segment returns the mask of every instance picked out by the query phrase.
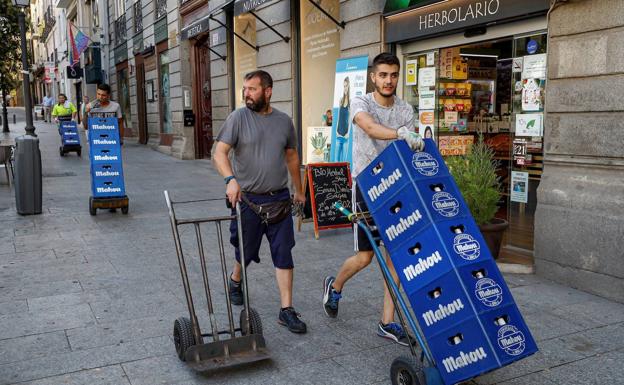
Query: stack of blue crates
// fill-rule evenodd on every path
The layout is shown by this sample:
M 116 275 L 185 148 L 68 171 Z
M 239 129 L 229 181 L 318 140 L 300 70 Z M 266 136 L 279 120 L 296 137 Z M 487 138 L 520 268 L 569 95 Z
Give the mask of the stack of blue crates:
M 122 197 L 126 195 L 125 190 L 119 134 L 117 118 L 89 118 L 89 136 L 91 168 L 91 181 L 92 193 L 94 198 L 101 198 Z
M 80 146 L 80 137 L 78 133 L 77 126 L 76 122 L 72 121 L 61 121 L 60 124 L 59 129 L 61 137 L 61 141 L 63 146 Z
M 357 178 L 358 185 L 379 230 L 382 241 L 389 253 L 420 328 L 429 347 L 438 369 L 445 383 L 452 384 L 469 379 L 535 353 L 537 347 L 488 248 L 434 142 L 426 138 L 424 152 L 412 152 L 404 141 L 395 141 L 372 162 Z

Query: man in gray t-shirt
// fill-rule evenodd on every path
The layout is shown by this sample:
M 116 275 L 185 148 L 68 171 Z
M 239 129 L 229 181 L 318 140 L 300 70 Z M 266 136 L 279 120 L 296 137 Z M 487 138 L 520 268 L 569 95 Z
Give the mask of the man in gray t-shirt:
M 296 147 L 297 142 L 292 120 L 285 114 L 270 106 L 272 91 L 272 78 L 267 72 L 259 70 L 247 74 L 244 79 L 244 95 L 246 106 L 236 110 L 229 115 L 219 133 L 213 159 L 216 167 L 225 180 L 227 198 L 232 205 L 240 204 L 245 267 L 252 261 L 260 262 L 259 253 L 263 235 L 268 239 L 280 294 L 281 306 L 277 321 L 294 333 L 304 333 L 308 329 L 292 306 L 293 262 L 291 251 L 295 244 L 292 215 L 288 215 L 275 224 L 262 220 L 256 211 L 261 204 L 279 204 L 285 201 L 289 204 L 290 194 L 287 186 L 289 172 L 295 189 L 294 202 L 305 204 L 299 169 L 300 162 Z M 241 287 L 241 262 L 237 223 L 234 219 L 230 226 L 230 242 L 235 248 L 236 263 L 229 280 L 229 292 L 232 304 L 243 305 L 243 295 Z M 228 156 L 230 152 L 234 153 L 231 162 Z
M 101 84 L 97 86 L 96 99 L 85 107 L 85 111 L 87 116 L 83 116 L 83 119 L 88 122 L 87 117 L 98 117 L 102 118 L 115 117 L 118 119 L 120 142 L 123 146 L 124 126 L 122 112 L 119 104 L 110 100 L 111 89 L 108 84 Z
M 421 151 L 425 146 L 419 135 L 415 133 L 414 113 L 412 107 L 394 95 L 399 78 L 400 62 L 395 55 L 388 53 L 381 53 L 373 59 L 373 71 L 370 75 L 375 87 L 375 92 L 352 99 L 350 117 L 354 124 L 352 161 L 353 165 L 352 174 L 355 177 L 393 141 L 397 139 L 405 140 L 414 151 Z M 336 317 L 343 287 L 347 281 L 361 270 L 370 264 L 374 255 L 373 248 L 364 232 L 355 226 L 356 254 L 345 261 L 336 277 L 327 276 L 324 281 L 323 303 L 326 314 L 331 317 Z M 408 345 L 408 339 L 400 324 L 394 322 L 395 309 L 388 289 L 384 282 L 385 294 L 382 316 L 377 328 L 378 335 L 403 345 Z M 368 211 L 354 180 L 353 187 L 353 212 Z M 392 262 L 387 255 L 386 261 L 396 284 L 399 284 Z

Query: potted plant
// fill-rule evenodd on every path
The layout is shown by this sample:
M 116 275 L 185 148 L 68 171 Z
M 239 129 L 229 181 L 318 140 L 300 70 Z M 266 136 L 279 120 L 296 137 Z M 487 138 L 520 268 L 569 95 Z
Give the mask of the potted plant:
M 481 135 L 478 139 L 465 155 L 448 157 L 446 161 L 451 174 L 454 178 L 461 193 L 484 237 L 493 257 L 498 258 L 503 235 L 508 226 L 508 221 L 496 217 L 501 190 L 499 179 L 496 173 L 499 163 L 494 157 L 494 152 L 483 140 Z

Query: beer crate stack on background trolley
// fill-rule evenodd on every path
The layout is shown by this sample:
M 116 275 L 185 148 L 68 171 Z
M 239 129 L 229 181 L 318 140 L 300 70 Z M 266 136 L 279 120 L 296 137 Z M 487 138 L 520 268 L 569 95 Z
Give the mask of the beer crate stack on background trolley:
M 391 258 L 413 313 L 407 312 L 406 317 L 411 321 L 416 320 L 420 331 L 414 330 L 426 351 L 444 384 L 455 384 L 521 359 L 536 352 L 537 347 L 488 248 L 434 142 L 427 138 L 424 152 L 412 152 L 404 141 L 395 141 L 357 177 L 357 183 L 378 229 L 383 243 Z M 395 296 L 400 296 L 396 288 Z
M 125 191 L 120 141 L 117 118 L 104 118 L 90 117 L 88 123 L 89 128 L 90 162 L 92 195 L 89 200 L 89 211 L 91 215 L 96 215 L 98 209 L 113 209 L 120 208 L 123 214 L 128 214 L 129 200 Z
M 59 153 L 62 158 L 66 153 L 71 152 L 76 152 L 78 156 L 81 156 L 81 151 L 82 147 L 80 141 L 80 135 L 79 135 L 76 122 L 71 120 L 71 117 L 65 118 L 59 116 L 59 134 L 61 138 L 61 145 L 59 148 Z

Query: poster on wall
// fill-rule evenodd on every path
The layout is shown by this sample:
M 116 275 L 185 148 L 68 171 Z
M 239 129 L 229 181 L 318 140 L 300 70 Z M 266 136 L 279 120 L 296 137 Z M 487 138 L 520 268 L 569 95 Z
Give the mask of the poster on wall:
M 419 114 L 418 131 L 417 131 L 422 137 L 435 139 L 434 111 L 432 110 L 426 111 L 428 110 L 420 110 L 418 114 Z
M 436 77 L 435 74 L 435 67 L 427 67 L 418 69 L 418 80 L 419 88 L 427 88 L 435 86 Z
M 455 135 L 453 136 L 440 136 L 438 140 L 439 145 L 439 149 L 442 156 L 452 156 L 465 155 L 472 146 L 474 142 L 474 138 L 472 135 L 468 135 L 464 136 Z
M 353 98 L 357 96 L 365 95 L 366 91 L 367 72 L 368 64 L 368 55 L 339 59 L 336 62 L 336 74 L 334 88 L 333 115 L 332 124 L 331 143 L 330 162 L 347 162 L 351 163 L 352 155 L 352 144 L 353 140 L 352 127 L 352 123 L 350 119 L 350 103 Z
M 406 63 L 406 78 L 405 85 L 410 86 L 417 85 L 417 65 L 418 61 L 416 60 L 407 60 Z
M 511 182 L 511 202 L 528 203 L 528 172 L 522 172 L 512 171 Z
M 531 55 L 523 57 L 523 64 L 522 77 L 523 79 L 534 78 L 546 78 L 546 54 L 539 54 L 537 55 Z
M 419 93 L 419 110 L 431 110 L 435 109 L 435 91 L 423 90 L 422 89 Z
M 303 164 L 314 163 L 325 163 L 330 161 L 331 143 L 331 136 L 332 126 L 312 126 L 304 129 L 304 136 L 305 140 L 303 144 L 304 149 Z
M 516 136 L 528 136 L 537 137 L 542 136 L 543 122 L 543 116 L 540 112 L 540 114 L 516 114 L 516 123 L 515 132 Z
M 543 81 L 539 79 L 523 79 L 522 82 L 521 98 L 522 102 L 522 111 L 541 111 L 543 108 Z

